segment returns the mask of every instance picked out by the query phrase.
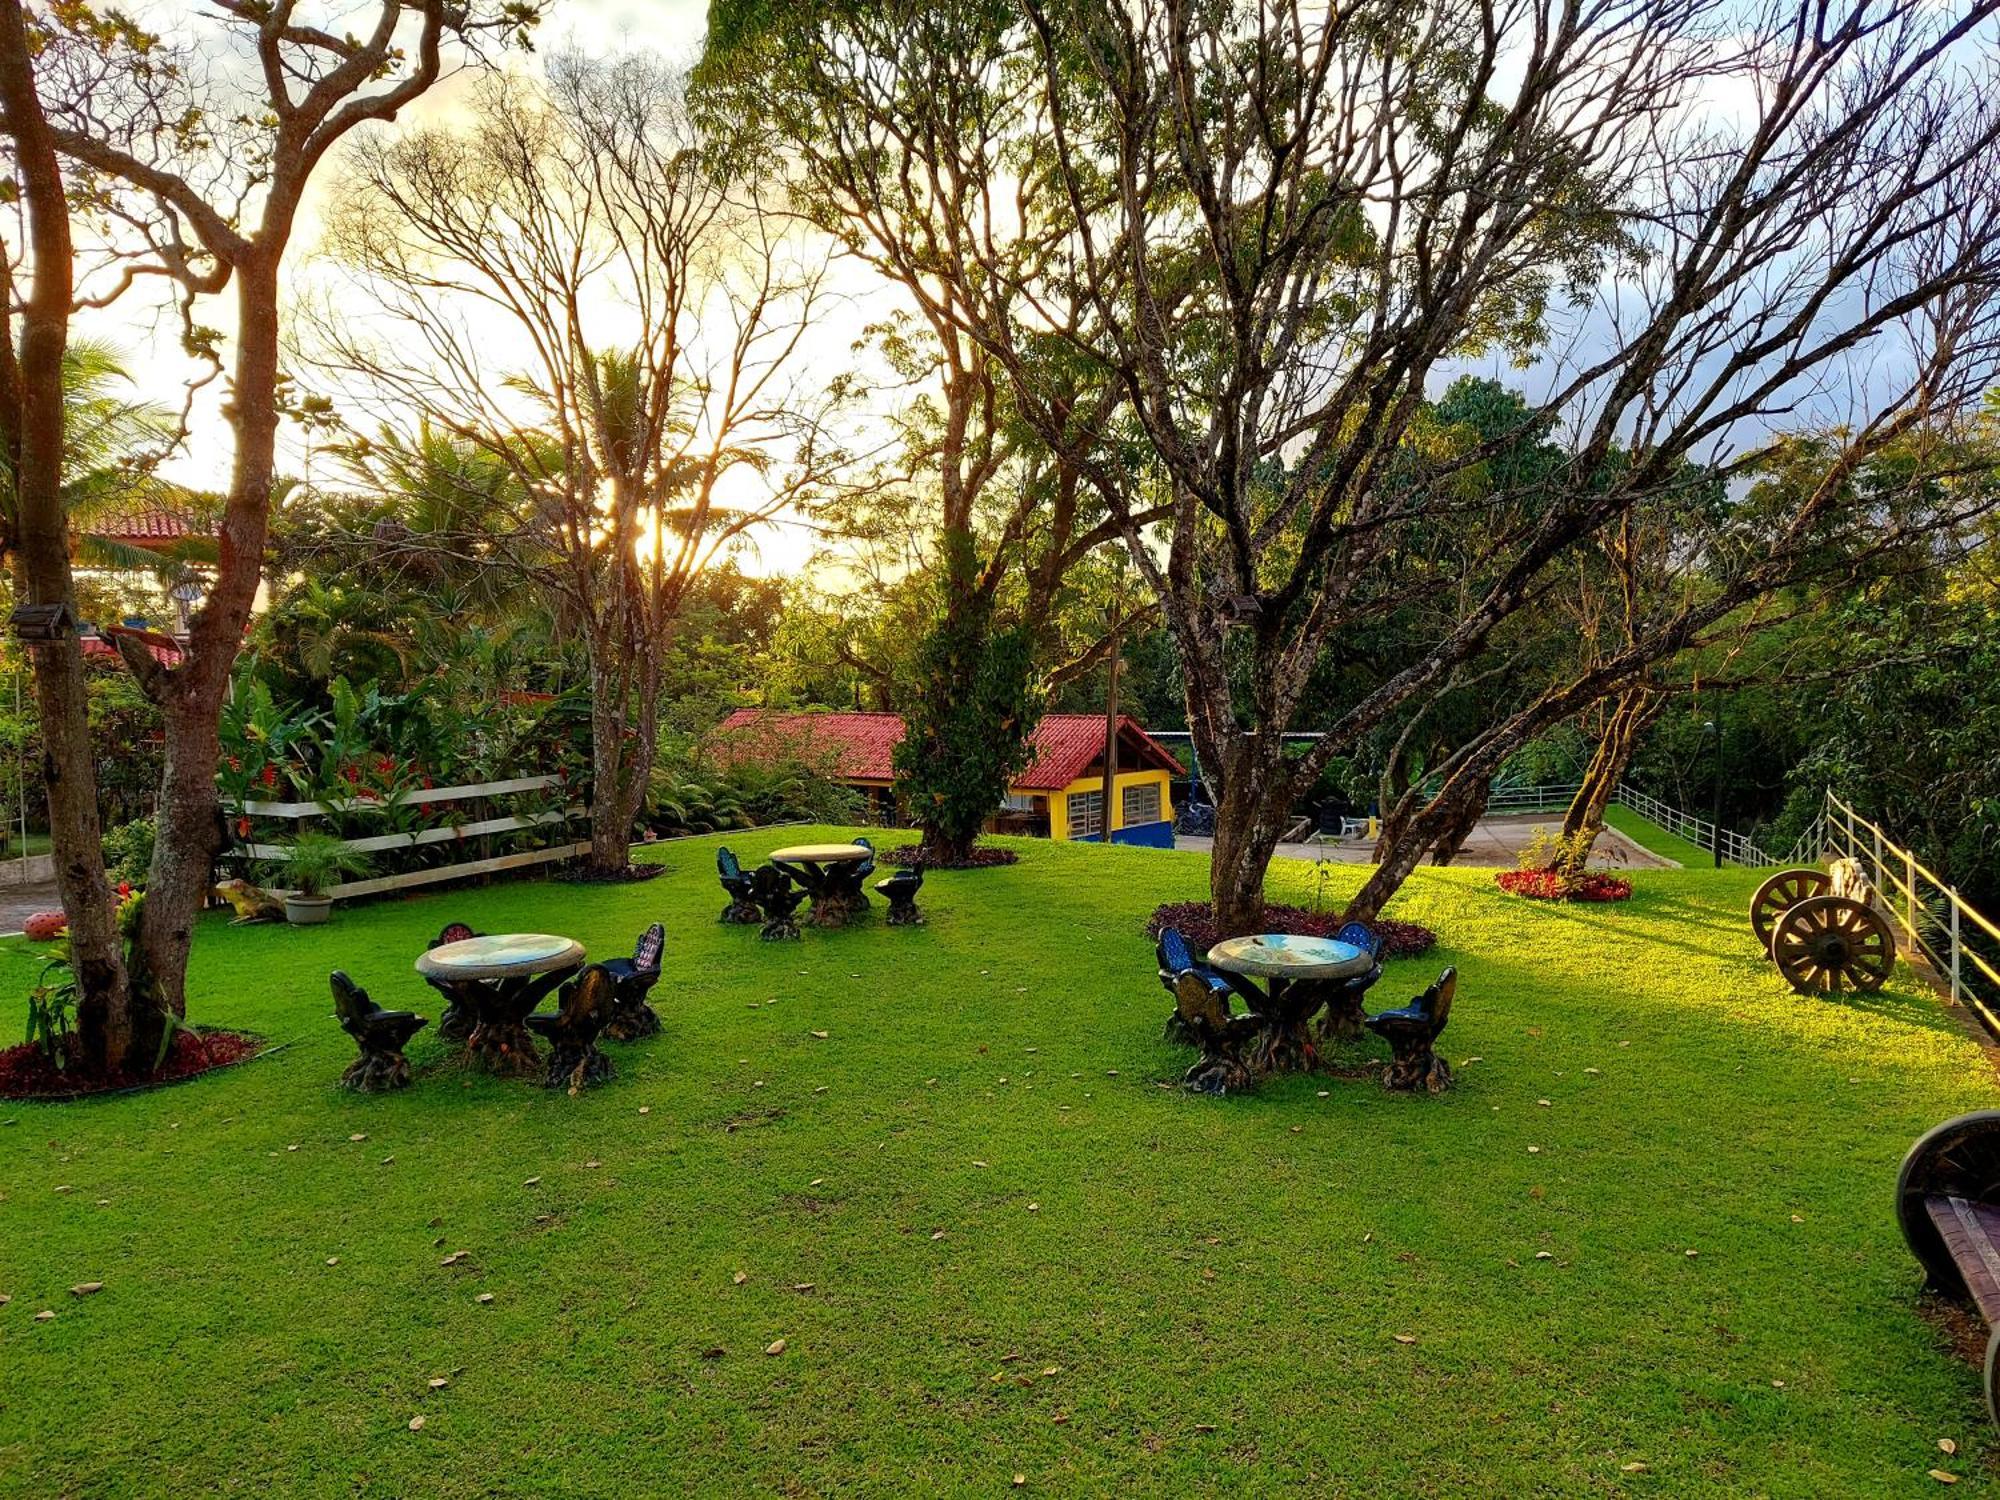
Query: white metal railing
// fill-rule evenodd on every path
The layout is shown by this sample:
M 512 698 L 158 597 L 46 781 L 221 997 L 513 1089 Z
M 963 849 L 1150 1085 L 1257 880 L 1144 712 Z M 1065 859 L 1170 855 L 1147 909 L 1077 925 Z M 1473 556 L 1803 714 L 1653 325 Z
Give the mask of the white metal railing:
M 1723 861 L 1749 867 L 1773 867 L 1789 862 L 1761 850 L 1748 836 L 1687 813 L 1621 781 L 1612 800 L 1712 855 L 1720 839 Z M 1578 783 L 1495 786 L 1486 809 L 1496 815 L 1551 811 L 1567 807 L 1579 789 Z
M 1861 863 L 1877 893 L 1880 906 L 1900 931 L 1906 951 L 1921 952 L 1950 991 L 1952 998 L 1970 1005 L 1997 1036 L 2000 1028 L 2000 926 L 1964 901 L 1959 894 L 1877 826 L 1829 790 L 1819 827 L 1824 837 L 1823 852 L 1834 858 L 1853 858 Z

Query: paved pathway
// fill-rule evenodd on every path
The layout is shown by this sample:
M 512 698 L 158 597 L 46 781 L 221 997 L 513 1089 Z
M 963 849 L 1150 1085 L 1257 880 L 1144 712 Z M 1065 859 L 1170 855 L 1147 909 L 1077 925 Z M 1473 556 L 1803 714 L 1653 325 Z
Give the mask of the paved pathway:
M 1487 818 L 1478 823 L 1457 859 L 1457 864 L 1476 867 L 1512 868 L 1539 828 L 1553 832 L 1561 826 L 1560 814 L 1522 814 Z M 1593 853 L 1593 864 L 1621 868 L 1678 868 L 1676 862 L 1649 852 L 1619 832 L 1607 827 L 1601 834 Z M 1361 864 L 1373 864 L 1373 840 L 1360 838 L 1322 843 L 1289 843 L 1278 846 L 1277 857 Z M 1212 839 L 1178 835 L 1176 848 L 1209 851 L 1212 847 Z

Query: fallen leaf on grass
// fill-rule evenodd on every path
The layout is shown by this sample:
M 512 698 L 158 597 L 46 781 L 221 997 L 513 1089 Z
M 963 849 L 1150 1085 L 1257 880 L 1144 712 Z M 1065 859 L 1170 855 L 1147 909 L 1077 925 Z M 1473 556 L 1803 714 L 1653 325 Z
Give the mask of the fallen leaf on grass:
M 542 1180 L 541 1176 L 537 1175 L 524 1180 L 523 1187 L 533 1187 L 539 1184 Z
M 734 1284 L 741 1285 L 747 1282 L 748 1278 L 747 1272 L 742 1270 L 737 1270 L 733 1275 L 732 1279 Z
M 72 1296 L 80 1298 L 101 1291 L 105 1284 L 100 1281 L 91 1281 L 72 1285 L 69 1290 Z
M 795 1283 L 792 1288 L 795 1292 L 802 1293 L 810 1293 L 815 1290 L 816 1284 L 812 1282 Z
M 1948 1456 L 1955 1455 L 1957 1448 L 1956 1442 L 1950 1438 L 1938 1439 L 1937 1448 Z
M 776 1356 L 784 1353 L 788 1342 L 782 1337 L 773 1341 L 764 1351 L 767 1356 Z
M 448 1267 L 454 1265 L 468 1258 L 470 1254 L 470 1250 L 457 1250 L 440 1259 L 440 1267 Z
M 1405 1333 L 1398 1333 L 1391 1336 L 1395 1341 L 1401 1344 L 1409 1345 L 1417 1342 L 1416 1336 Z
M 1940 1483 L 1950 1485 L 1958 1483 L 1958 1477 L 1940 1469 L 1934 1468 L 1928 1471 L 1929 1477 Z
M 946 1231 L 939 1230 L 932 1233 L 930 1237 L 933 1241 L 938 1241 L 943 1240 L 946 1236 Z
M 432 1390 L 438 1390 L 447 1387 L 450 1383 L 448 1379 L 444 1377 L 433 1377 L 428 1382 L 428 1388 Z
M 492 1303 L 495 1299 L 495 1294 L 489 1292 L 485 1292 L 477 1295 L 475 1299 L 476 1303 L 484 1305 Z
M 34 1320 L 38 1322 L 45 1322 L 54 1320 L 56 1316 L 55 1311 L 46 1309 L 36 1314 Z
M 331 1256 L 326 1258 L 325 1264 L 329 1266 L 338 1266 L 340 1259 L 338 1256 Z
M 824 1030 L 812 1030 L 809 1034 L 816 1039 L 829 1039 L 829 1032 Z
M 1648 1465 L 1641 1461 L 1632 1461 L 1621 1466 L 1622 1472 L 1631 1473 L 1639 1473 L 1648 1471 Z
M 641 1106 L 638 1110 L 639 1115 L 649 1115 L 651 1106 Z
M 348 1138 L 350 1142 L 361 1142 L 365 1141 L 369 1138 L 365 1132 L 356 1132 L 351 1134 Z

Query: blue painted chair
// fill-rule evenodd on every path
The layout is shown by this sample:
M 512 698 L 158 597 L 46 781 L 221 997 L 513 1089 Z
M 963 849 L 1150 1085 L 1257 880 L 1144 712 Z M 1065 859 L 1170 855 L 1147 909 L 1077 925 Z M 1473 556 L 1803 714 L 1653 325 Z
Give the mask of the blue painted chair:
M 1371 959 L 1368 970 L 1349 978 L 1327 982 L 1327 1003 L 1319 1022 L 1319 1038 L 1329 1042 L 1352 1040 L 1359 1036 L 1366 1017 L 1364 996 L 1381 977 L 1380 951 L 1384 940 L 1362 922 L 1348 922 L 1336 933 L 1334 940 L 1358 948 Z
M 604 1028 L 605 1034 L 616 1041 L 631 1041 L 657 1034 L 661 1028 L 659 1018 L 647 1001 L 647 996 L 660 977 L 665 937 L 663 924 L 655 922 L 642 933 L 631 957 L 610 960 L 600 965 L 610 977 L 614 987 L 611 1015 Z
M 1422 1088 L 1436 1095 L 1451 1086 L 1452 1076 L 1448 1063 L 1436 1054 L 1433 1046 L 1446 1025 L 1455 995 L 1456 967 L 1447 967 L 1437 981 L 1403 1008 L 1376 1013 L 1365 1020 L 1368 1027 L 1390 1043 L 1393 1058 L 1383 1077 L 1383 1086 L 1389 1090 L 1412 1091 Z
M 736 855 L 727 846 L 717 849 L 717 864 L 720 882 L 730 900 L 719 920 L 724 923 L 744 925 L 759 924 L 764 920 L 754 898 L 753 877 L 742 869 Z
M 858 836 L 852 841 L 869 852 L 856 868 L 857 883 L 873 874 L 876 868 L 876 851 L 871 839 L 865 836 Z
M 1179 1000 L 1181 975 L 1192 974 L 1221 1000 L 1225 1013 L 1229 1008 L 1233 992 L 1228 982 L 1207 965 L 1194 957 L 1184 935 L 1177 929 L 1169 927 L 1162 930 L 1156 942 L 1156 955 L 1160 982 L 1170 995 L 1176 996 L 1176 1006 L 1167 1019 L 1165 1031 L 1170 1040 L 1192 1043 L 1198 1041 L 1190 1029 Z

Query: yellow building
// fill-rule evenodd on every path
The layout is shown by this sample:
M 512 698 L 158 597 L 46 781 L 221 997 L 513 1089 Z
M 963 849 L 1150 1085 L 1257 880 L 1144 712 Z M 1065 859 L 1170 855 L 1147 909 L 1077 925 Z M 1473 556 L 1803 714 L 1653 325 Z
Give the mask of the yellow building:
M 1056 839 L 1095 841 L 1104 837 L 1103 756 L 1106 722 L 1100 715 L 1046 714 L 1033 732 L 1031 762 L 1017 776 L 990 825 L 997 831 L 1035 834 Z M 901 715 L 851 712 L 791 713 L 739 710 L 724 720 L 723 731 L 757 753 L 792 755 L 867 796 L 873 815 L 890 822 L 898 810 L 893 755 L 905 732 Z M 1178 761 L 1129 717 L 1120 716 L 1110 826 L 1111 841 L 1172 848 L 1171 778 L 1184 773 Z

